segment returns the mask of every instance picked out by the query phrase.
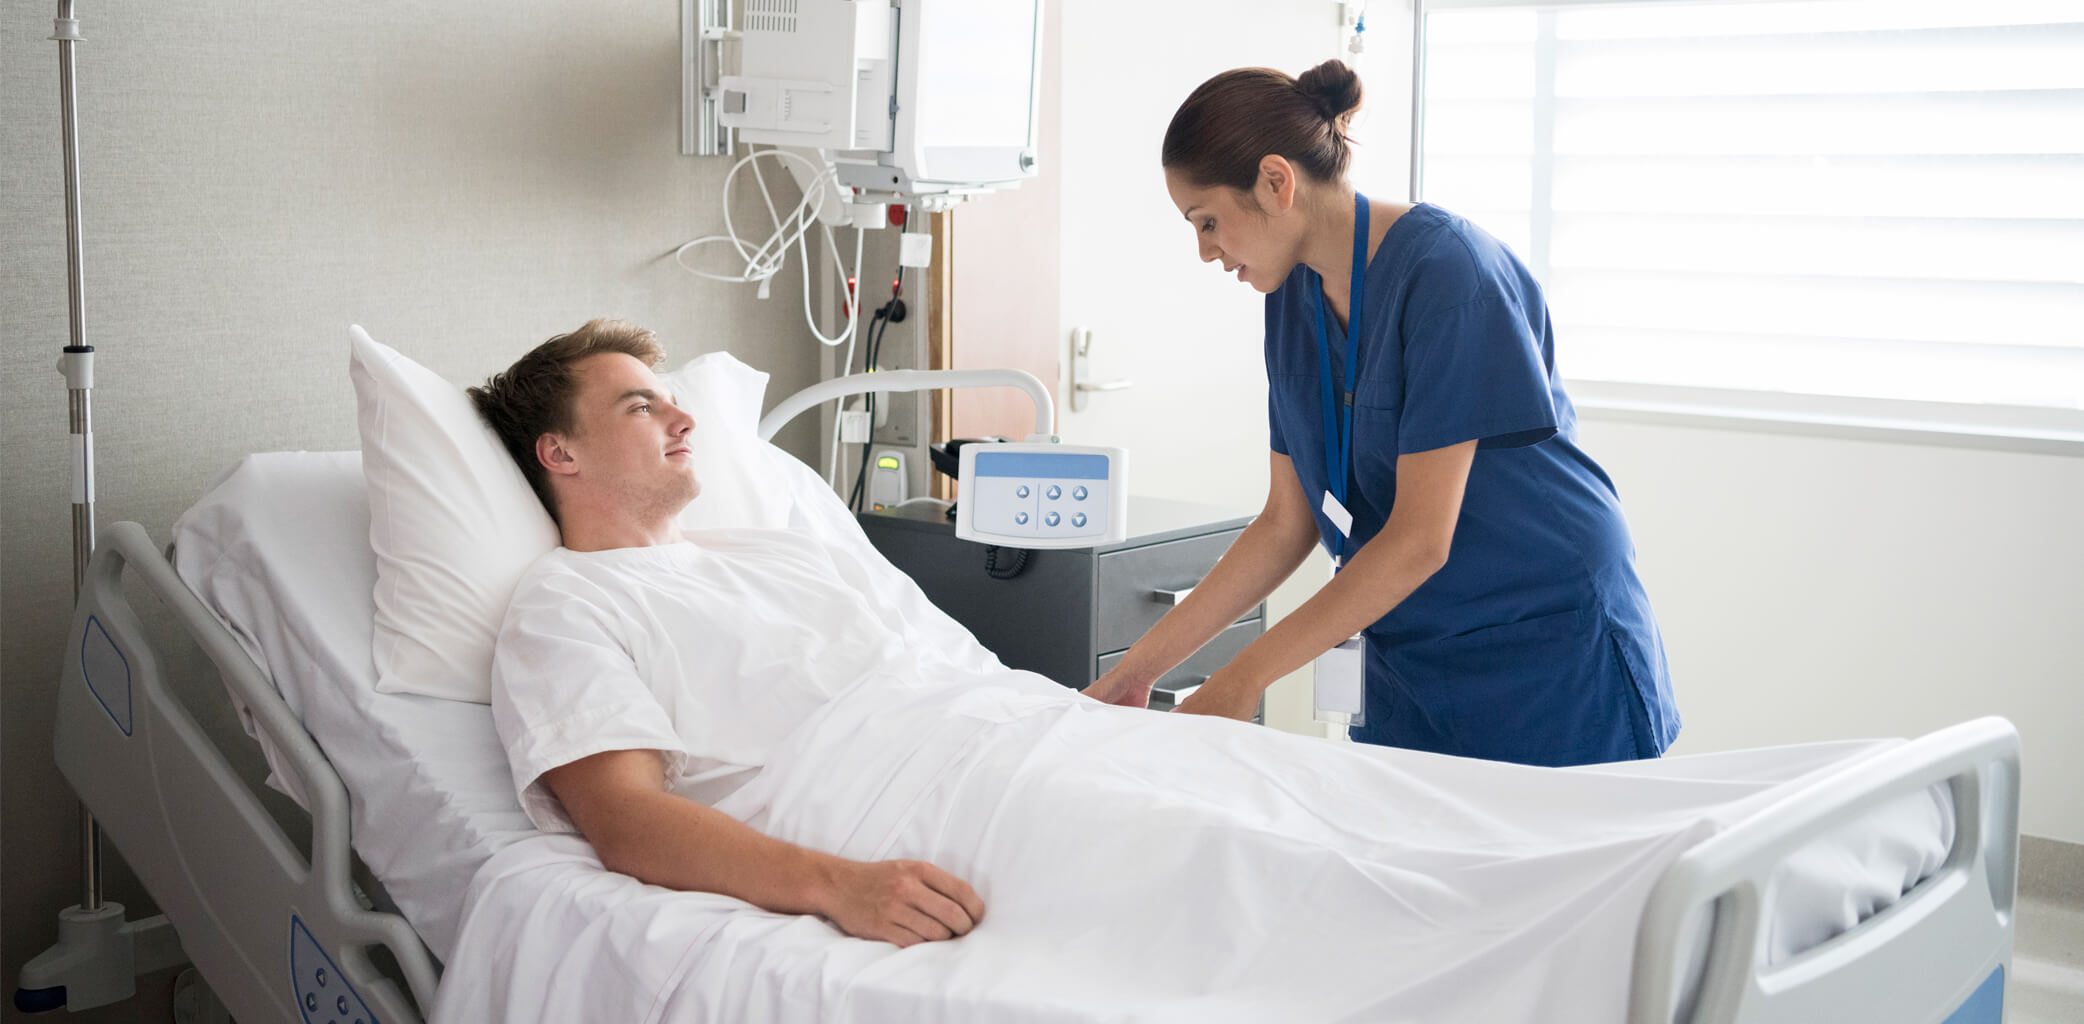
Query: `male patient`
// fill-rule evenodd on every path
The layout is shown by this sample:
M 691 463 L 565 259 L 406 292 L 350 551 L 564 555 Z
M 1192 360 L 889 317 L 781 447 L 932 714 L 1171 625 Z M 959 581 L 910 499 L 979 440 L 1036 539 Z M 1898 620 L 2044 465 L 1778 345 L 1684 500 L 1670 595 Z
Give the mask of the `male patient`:
M 675 519 L 701 489 L 688 440 L 695 422 L 651 372 L 664 355 L 650 330 L 601 318 L 544 343 L 470 394 L 555 520 L 564 545 L 539 559 L 517 586 L 497 645 L 493 710 L 532 821 L 549 832 L 577 827 L 608 868 L 663 887 L 726 894 L 778 913 L 818 914 L 850 934 L 905 946 L 969 933 L 985 910 L 972 886 L 931 864 L 907 860 L 864 862 L 831 856 L 765 835 L 712 805 L 757 773 L 776 744 L 831 697 L 853 685 L 898 685 L 916 663 L 821 546 L 726 535 L 698 546 L 684 541 Z

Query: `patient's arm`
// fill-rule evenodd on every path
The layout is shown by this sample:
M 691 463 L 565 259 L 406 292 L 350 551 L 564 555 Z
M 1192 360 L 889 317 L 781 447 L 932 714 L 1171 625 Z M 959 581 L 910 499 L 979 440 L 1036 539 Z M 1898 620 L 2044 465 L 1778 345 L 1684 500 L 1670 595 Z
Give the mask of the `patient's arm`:
M 1318 542 L 1317 527 L 1289 456 L 1270 452 L 1270 487 L 1264 508 L 1187 598 L 1131 647 L 1117 667 L 1084 691 L 1102 702 L 1145 707 L 1153 682 L 1191 655 L 1268 595 L 1294 572 Z
M 653 750 L 622 750 L 596 754 L 545 772 L 544 781 L 609 869 L 667 888 L 725 894 L 777 913 L 819 914 L 850 935 L 904 946 L 965 935 L 983 915 L 984 905 L 968 884 L 930 864 L 916 861 L 857 862 L 827 855 L 766 836 L 729 815 L 665 790 L 663 758 Z

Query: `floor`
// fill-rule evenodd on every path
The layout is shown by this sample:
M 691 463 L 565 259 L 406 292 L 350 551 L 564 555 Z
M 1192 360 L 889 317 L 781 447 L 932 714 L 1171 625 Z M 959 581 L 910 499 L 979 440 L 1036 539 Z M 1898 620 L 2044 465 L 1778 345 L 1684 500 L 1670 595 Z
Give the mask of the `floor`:
M 2025 836 L 2021 845 L 2021 871 L 2012 983 L 2009 987 L 2006 1019 L 2011 1024 L 2084 1024 L 2084 846 Z

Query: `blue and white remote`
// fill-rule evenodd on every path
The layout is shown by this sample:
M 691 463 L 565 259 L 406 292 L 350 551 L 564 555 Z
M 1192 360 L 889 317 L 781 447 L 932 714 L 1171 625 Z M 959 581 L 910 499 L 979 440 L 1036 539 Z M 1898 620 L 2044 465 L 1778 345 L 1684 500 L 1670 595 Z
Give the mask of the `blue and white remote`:
M 1010 443 L 963 446 L 960 457 L 956 534 L 961 539 L 1002 546 L 1034 549 L 1091 547 L 1123 540 L 1127 535 L 1127 491 L 1124 477 L 1126 454 L 1124 449 L 1049 443 Z

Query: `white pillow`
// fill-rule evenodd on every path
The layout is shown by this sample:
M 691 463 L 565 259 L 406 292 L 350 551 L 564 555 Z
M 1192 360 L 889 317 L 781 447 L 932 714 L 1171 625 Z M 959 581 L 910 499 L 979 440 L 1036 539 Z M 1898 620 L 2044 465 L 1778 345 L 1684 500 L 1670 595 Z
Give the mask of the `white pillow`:
M 530 563 L 560 543 L 555 525 L 490 427 L 478 416 L 465 391 L 374 340 L 358 326 L 352 327 L 350 373 L 355 387 L 370 507 L 370 542 L 377 559 L 374 658 L 380 691 L 489 703 L 491 651 L 513 587 Z M 785 527 L 791 501 L 782 489 L 761 484 L 756 427 L 767 377 L 721 352 L 702 356 L 662 380 L 698 418 L 692 441 L 703 492 L 681 517 L 689 528 L 737 526 Z
M 661 375 L 661 383 L 697 421 L 689 439 L 700 492 L 678 517 L 682 529 L 750 527 L 780 529 L 788 526 L 791 504 L 790 492 L 771 472 L 761 472 L 756 452 L 772 447 L 757 439 L 757 423 L 769 375 L 751 368 L 725 352 L 700 355 L 677 370 Z

